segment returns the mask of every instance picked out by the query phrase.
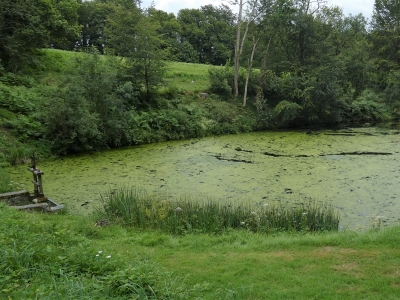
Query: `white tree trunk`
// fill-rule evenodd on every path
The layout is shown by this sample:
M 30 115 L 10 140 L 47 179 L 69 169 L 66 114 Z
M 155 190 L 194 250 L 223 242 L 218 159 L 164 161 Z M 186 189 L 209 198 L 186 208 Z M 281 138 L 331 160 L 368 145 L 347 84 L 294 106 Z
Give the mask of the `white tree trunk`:
M 255 37 L 253 37 L 253 45 L 251 54 L 248 67 L 246 79 L 245 86 L 243 101 L 243 107 L 247 106 L 246 105 L 247 97 L 248 85 L 252 67 L 253 62 L 254 54 L 257 48 L 260 38 L 259 37 L 256 41 Z

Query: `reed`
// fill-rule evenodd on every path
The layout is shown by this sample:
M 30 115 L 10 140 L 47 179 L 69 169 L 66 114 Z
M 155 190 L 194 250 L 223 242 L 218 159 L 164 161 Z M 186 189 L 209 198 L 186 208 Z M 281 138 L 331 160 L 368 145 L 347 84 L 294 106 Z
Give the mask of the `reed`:
M 109 220 L 142 229 L 158 229 L 174 234 L 197 233 L 219 233 L 234 229 L 243 229 L 261 233 L 268 233 L 278 231 L 303 231 L 307 232 L 326 231 L 337 231 L 340 217 L 337 211 L 332 205 L 310 200 L 293 204 L 257 205 L 249 203 L 233 203 L 219 202 L 208 199 L 201 201 L 195 200 L 187 196 L 175 201 L 149 195 L 134 188 L 122 188 L 102 196 L 103 206 L 99 209 Z

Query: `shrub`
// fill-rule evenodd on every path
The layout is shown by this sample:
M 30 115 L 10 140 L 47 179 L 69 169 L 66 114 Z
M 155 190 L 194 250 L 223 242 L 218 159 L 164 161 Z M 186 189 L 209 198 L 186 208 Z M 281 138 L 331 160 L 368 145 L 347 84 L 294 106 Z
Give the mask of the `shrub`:
M 175 107 L 171 107 L 168 109 L 164 109 L 144 111 L 137 113 L 131 110 L 132 118 L 132 134 L 134 142 L 138 144 L 161 141 L 187 139 L 188 138 L 203 136 L 204 131 L 201 125 L 201 121 L 202 115 L 200 111 L 196 106 L 192 105 L 179 104 Z
M 363 91 L 359 97 L 350 103 L 342 113 L 344 120 L 355 122 L 375 122 L 387 120 L 389 118 L 388 107 L 381 100 L 381 95 L 378 94 L 371 90 L 367 89 L 368 90 Z
M 227 96 L 231 95 L 232 91 L 231 87 L 228 83 L 229 71 L 227 67 L 223 68 L 219 67 L 212 67 L 208 70 L 209 74 L 210 86 L 210 91 L 219 95 L 227 97 Z

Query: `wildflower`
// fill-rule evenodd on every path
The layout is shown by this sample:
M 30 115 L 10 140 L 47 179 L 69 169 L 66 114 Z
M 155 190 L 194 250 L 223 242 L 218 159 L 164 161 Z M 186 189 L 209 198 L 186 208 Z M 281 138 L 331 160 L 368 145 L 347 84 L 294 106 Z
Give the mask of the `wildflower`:
M 106 258 L 111 258 L 111 255 L 107 255 L 109 256 L 106 256 Z
M 307 212 L 303 212 L 302 215 L 307 215 Z
M 99 254 L 96 254 L 96 257 L 99 257 Z
M 99 255 L 100 254 L 104 251 L 99 250 L 101 251 L 98 251 Z
M 240 222 L 240 225 L 245 225 L 245 222 Z
M 252 215 L 256 215 L 256 212 L 251 212 Z
M 175 210 L 178 211 L 182 211 L 183 209 L 178 206 Z

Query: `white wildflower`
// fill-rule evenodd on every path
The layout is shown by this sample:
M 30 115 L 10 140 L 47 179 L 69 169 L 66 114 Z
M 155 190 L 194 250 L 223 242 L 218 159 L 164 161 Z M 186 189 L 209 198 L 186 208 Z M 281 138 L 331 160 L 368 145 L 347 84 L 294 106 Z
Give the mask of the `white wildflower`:
M 240 225 L 245 225 L 245 222 L 240 222 Z
M 106 258 L 111 258 L 111 255 L 107 255 L 109 256 L 106 256 Z
M 99 250 L 101 251 L 98 251 L 99 255 L 100 254 L 104 251 Z
M 182 211 L 183 209 L 178 206 L 175 210 L 178 211 Z

